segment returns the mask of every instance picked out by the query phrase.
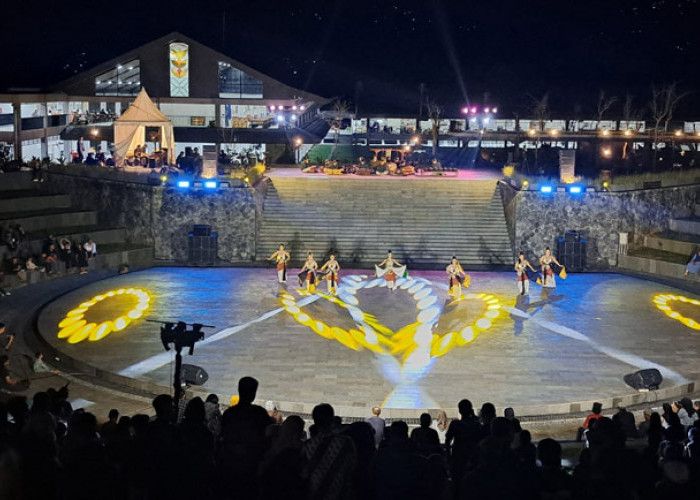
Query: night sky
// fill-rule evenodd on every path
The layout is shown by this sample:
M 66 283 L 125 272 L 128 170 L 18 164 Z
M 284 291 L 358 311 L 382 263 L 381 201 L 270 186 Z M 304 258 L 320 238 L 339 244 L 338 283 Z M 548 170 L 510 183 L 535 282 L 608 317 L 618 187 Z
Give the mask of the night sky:
M 420 82 L 424 82 L 430 99 L 453 110 L 465 102 L 498 105 L 502 116 L 526 115 L 532 97 L 549 92 L 554 114 L 578 118 L 592 118 L 600 88 L 620 99 L 611 114 L 619 115 L 627 91 L 635 96 L 636 108 L 647 107 L 651 83 L 679 82 L 681 89 L 692 92 L 679 107 L 678 118 L 700 118 L 700 39 L 697 30 L 700 19 L 700 0 L 581 0 L 577 1 L 497 0 L 478 2 L 465 0 L 285 1 L 274 0 L 216 1 L 151 0 L 137 3 L 72 0 L 61 2 L 7 0 L 0 15 L 0 46 L 4 47 L 0 87 L 43 87 L 111 58 L 176 30 L 290 85 L 328 96 L 345 96 L 352 101 L 359 94 L 359 109 L 363 110 L 417 112 Z

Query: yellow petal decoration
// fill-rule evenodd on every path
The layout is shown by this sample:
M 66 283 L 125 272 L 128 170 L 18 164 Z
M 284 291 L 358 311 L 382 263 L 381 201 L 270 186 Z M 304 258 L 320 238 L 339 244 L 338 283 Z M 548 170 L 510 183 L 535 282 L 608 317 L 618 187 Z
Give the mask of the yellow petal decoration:
M 151 299 L 150 294 L 145 290 L 134 288 L 111 290 L 80 303 L 78 307 L 70 311 L 66 315 L 58 324 L 58 338 L 65 339 L 71 344 L 76 344 L 85 340 L 96 341 L 103 339 L 113 332 L 121 331 L 134 321 L 142 317 L 149 308 Z M 90 309 L 97 304 L 110 300 L 115 297 L 123 296 L 129 295 L 136 299 L 136 303 L 132 309 L 122 312 L 117 318 L 92 322 L 90 316 Z

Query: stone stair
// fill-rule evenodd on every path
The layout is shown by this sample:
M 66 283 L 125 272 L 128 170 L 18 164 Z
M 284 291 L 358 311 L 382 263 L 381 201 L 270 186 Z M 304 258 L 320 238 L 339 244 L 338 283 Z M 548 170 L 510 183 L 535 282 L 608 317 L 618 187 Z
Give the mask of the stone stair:
M 26 255 L 40 256 L 46 238 L 51 234 L 57 239 L 65 236 L 74 241 L 84 241 L 89 237 L 97 244 L 98 254 L 91 262 L 90 269 L 115 268 L 124 263 L 129 264 L 131 268 L 146 267 L 152 265 L 153 249 L 149 246 L 128 243 L 125 227 L 105 227 L 100 225 L 97 211 L 73 209 L 71 201 L 71 196 L 67 194 L 46 194 L 38 189 L 38 184 L 31 181 L 30 173 L 20 172 L 0 175 L 0 226 L 4 231 L 17 225 L 21 225 L 29 237 L 22 249 Z M 4 261 L 10 257 L 10 249 L 0 241 L 0 261 Z M 13 276 L 6 274 L 4 286 L 16 284 Z
M 307 250 L 312 250 L 320 260 L 331 248 L 338 252 L 339 260 L 346 265 L 366 265 L 380 262 L 390 248 L 398 260 L 414 267 L 441 267 L 447 265 L 452 255 L 457 255 L 462 264 L 469 267 L 510 265 L 513 259 L 513 250 L 507 229 L 501 196 L 494 180 L 425 179 L 333 177 L 274 177 L 270 179 L 257 234 L 257 261 L 266 258 L 283 242 L 289 249 L 295 262 L 305 257 Z

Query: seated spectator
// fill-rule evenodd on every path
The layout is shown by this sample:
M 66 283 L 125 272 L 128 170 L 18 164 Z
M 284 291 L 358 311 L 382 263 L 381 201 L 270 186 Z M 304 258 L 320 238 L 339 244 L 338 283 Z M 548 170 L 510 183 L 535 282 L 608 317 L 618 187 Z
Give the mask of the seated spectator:
M 35 374 L 42 374 L 47 373 L 58 374 L 59 372 L 58 370 L 54 370 L 45 363 L 43 355 L 41 352 L 36 352 L 33 359 L 31 367 L 31 371 Z
M 100 166 L 104 166 L 106 158 L 105 159 L 105 154 L 102 150 L 102 148 L 98 146 L 95 155 L 95 159 L 96 163 Z
M 273 401 L 266 401 L 265 406 L 266 411 L 267 411 L 272 423 L 277 424 L 282 424 L 283 418 L 276 405 Z
M 594 402 L 592 409 L 592 413 L 587 416 L 583 424 L 583 426 L 578 429 L 576 439 L 577 441 L 581 441 L 583 437 L 585 432 L 589 429 L 591 422 L 598 419 L 602 417 L 601 413 L 602 411 L 602 404 L 598 402 Z
M 209 394 L 205 401 L 205 415 L 208 428 L 217 439 L 218 439 L 221 433 L 221 422 L 222 414 L 219 405 L 219 397 L 215 394 Z
M 635 439 L 638 437 L 638 433 L 634 416 L 632 413 L 627 411 L 625 407 L 619 406 L 618 411 L 612 418 L 612 421 L 619 426 L 627 439 Z
M 12 272 L 16 274 L 19 280 L 23 282 L 27 281 L 27 277 L 26 270 L 21 260 L 17 256 L 12 258 L 11 266 Z
M 97 165 L 98 163 L 96 159 L 95 160 L 95 155 L 94 151 L 90 151 L 87 156 L 84 163 L 87 165 Z
M 4 355 L 0 355 L 0 390 L 9 391 L 22 390 L 27 388 L 23 386 L 22 381 L 18 379 L 13 377 L 10 372 L 10 364 L 8 356 Z
M 652 409 L 645 408 L 643 411 L 643 415 L 644 421 L 638 425 L 638 434 L 640 438 L 647 438 L 648 434 L 652 412 Z
M 523 430 L 515 436 L 513 452 L 515 453 L 518 466 L 521 470 L 534 470 L 536 463 L 537 450 L 535 446 L 531 441 L 531 433 L 527 430 Z
M 513 408 L 509 407 L 504 410 L 504 416 L 509 422 L 513 428 L 514 432 L 517 433 L 521 431 L 522 429 L 519 419 L 516 418 Z
M 562 447 L 557 441 L 548 438 L 540 441 L 537 447 L 537 456 L 540 462 L 541 466 L 538 471 L 539 479 L 539 490 L 544 498 L 572 498 L 574 486 L 572 477 L 562 470 L 561 459 Z
M 349 437 L 337 433 L 334 429 L 334 411 L 332 406 L 324 403 L 316 406 L 311 413 L 316 431 L 314 436 L 303 444 L 301 453 L 302 459 L 302 477 L 306 483 L 307 498 L 318 499 L 340 499 L 349 497 L 352 490 L 352 484 L 351 480 L 356 466 L 357 455 L 354 443 Z
M 414 445 L 417 453 L 427 456 L 431 454 L 440 452 L 440 443 L 437 431 L 430 427 L 432 422 L 431 416 L 427 412 L 420 415 L 420 426 L 412 431 L 410 438 Z
M 6 325 L 0 321 L 0 355 L 7 354 L 13 346 L 15 340 L 15 336 L 7 332 Z
M 443 410 L 438 410 L 436 417 L 431 423 L 431 427 L 437 431 L 439 439 L 441 444 L 445 444 L 445 437 L 451 421 L 447 416 L 447 413 Z
M 27 259 L 26 266 L 26 270 L 28 271 L 45 272 L 45 268 L 38 265 L 35 261 L 34 257 L 30 257 Z

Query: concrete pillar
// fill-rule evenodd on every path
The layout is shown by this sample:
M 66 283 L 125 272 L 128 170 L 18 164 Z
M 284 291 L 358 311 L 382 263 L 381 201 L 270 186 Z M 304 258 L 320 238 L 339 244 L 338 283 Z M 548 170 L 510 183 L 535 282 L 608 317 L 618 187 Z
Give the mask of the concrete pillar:
M 14 158 L 21 160 L 22 158 L 22 147 L 21 134 L 22 130 L 21 113 L 21 102 L 13 102 L 13 121 L 14 143 Z
M 47 101 L 40 105 L 42 106 L 42 114 L 43 136 L 41 142 L 41 159 L 47 158 L 49 156 L 48 145 L 48 129 L 49 123 L 48 110 L 48 106 Z
M 225 119 L 222 119 L 221 112 L 221 105 L 217 103 L 216 105 L 215 103 L 215 123 L 217 127 L 221 127 L 222 128 L 226 126 L 225 121 Z

